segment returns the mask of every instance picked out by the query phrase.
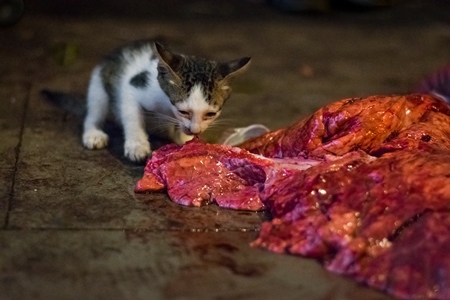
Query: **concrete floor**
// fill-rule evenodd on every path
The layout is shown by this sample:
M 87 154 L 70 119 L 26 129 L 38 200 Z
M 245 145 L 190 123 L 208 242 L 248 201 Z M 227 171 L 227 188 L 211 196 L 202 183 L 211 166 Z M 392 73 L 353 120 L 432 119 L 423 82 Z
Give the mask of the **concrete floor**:
M 406 92 L 424 75 L 450 61 L 450 8 L 446 1 L 400 1 L 391 9 L 372 11 L 336 11 L 320 14 L 289 14 L 280 12 L 259 1 L 162 1 L 74 1 L 35 0 L 27 2 L 27 11 L 19 23 L 0 32 L 0 299 L 339 299 L 390 299 L 385 295 L 323 270 L 317 261 L 297 257 L 275 254 L 249 247 L 266 215 L 220 209 L 214 206 L 199 208 L 182 207 L 173 203 L 163 194 L 136 195 L 132 188 L 143 172 L 143 166 L 129 163 L 123 159 L 120 132 L 112 127 L 112 146 L 107 150 L 90 151 L 83 148 L 80 141 L 82 119 L 43 100 L 38 92 L 46 88 L 76 95 L 84 94 L 91 70 L 102 54 L 130 40 L 148 37 L 161 37 L 173 48 L 191 54 L 205 55 L 219 59 L 229 59 L 251 54 L 253 58 L 251 69 L 234 83 L 234 94 L 227 104 L 222 118 L 226 125 L 210 131 L 204 138 L 215 141 L 226 128 L 262 123 L 274 129 L 284 126 L 312 112 L 324 104 L 341 98 L 374 94 Z

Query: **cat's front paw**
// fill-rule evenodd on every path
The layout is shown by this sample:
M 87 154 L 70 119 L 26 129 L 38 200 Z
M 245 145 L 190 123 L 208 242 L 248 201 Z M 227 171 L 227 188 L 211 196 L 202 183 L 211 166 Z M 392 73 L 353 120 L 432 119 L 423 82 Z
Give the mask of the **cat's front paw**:
M 98 129 L 91 129 L 84 132 L 82 138 L 83 144 L 86 148 L 91 149 L 101 149 L 107 146 L 108 142 L 108 135 L 102 131 Z
M 127 141 L 125 142 L 124 151 L 125 156 L 132 161 L 137 162 L 143 161 L 144 160 L 151 154 L 151 150 L 150 143 L 146 140 L 130 140 L 132 141 Z

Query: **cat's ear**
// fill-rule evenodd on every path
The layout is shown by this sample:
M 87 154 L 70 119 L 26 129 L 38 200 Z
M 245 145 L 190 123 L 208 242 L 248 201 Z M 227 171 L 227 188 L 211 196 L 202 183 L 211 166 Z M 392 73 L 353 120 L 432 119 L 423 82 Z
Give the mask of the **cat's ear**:
M 251 57 L 245 57 L 243 58 L 237 59 L 229 62 L 223 63 L 219 63 L 218 68 L 218 72 L 221 79 L 222 80 L 228 80 L 243 72 L 247 70 L 249 66 L 251 61 Z
M 156 42 L 155 41 L 155 46 L 156 50 L 161 62 L 173 72 L 173 73 L 177 73 L 181 65 L 184 58 L 181 55 L 173 53 L 163 47 L 160 43 Z

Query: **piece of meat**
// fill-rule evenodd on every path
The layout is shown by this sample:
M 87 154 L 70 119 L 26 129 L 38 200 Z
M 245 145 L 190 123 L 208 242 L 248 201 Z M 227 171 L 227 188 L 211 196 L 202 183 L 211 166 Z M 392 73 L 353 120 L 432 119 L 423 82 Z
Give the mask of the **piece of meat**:
M 362 99 L 346 99 L 323 107 L 311 116 L 288 127 L 245 142 L 240 148 L 207 144 L 194 140 L 182 146 L 170 145 L 157 150 L 147 164 L 143 178 L 136 185 L 136 191 L 167 190 L 171 199 L 177 203 L 197 206 L 214 202 L 223 207 L 251 210 L 267 209 L 272 217 L 272 221 L 263 223 L 258 237 L 252 244 L 275 252 L 295 254 L 320 259 L 328 270 L 351 277 L 370 286 L 404 299 L 450 299 L 450 107 L 444 102 L 432 96 L 413 94 L 400 96 L 375 96 Z
M 351 151 L 359 149 L 369 153 L 379 147 L 389 138 L 395 135 L 412 124 L 417 123 L 427 111 L 435 111 L 448 113 L 449 109 L 446 104 L 433 97 L 419 94 L 397 96 L 374 96 L 362 99 L 345 99 L 331 104 L 320 109 L 311 116 L 288 127 L 244 142 L 240 147 L 246 149 L 251 152 L 269 157 L 296 157 L 300 155 L 316 157 L 322 157 L 327 154 L 342 155 Z
M 449 287 L 450 281 L 449 267 L 450 263 L 450 213 L 443 211 L 425 211 L 413 219 L 402 228 L 400 234 L 389 242 L 390 246 L 380 254 L 367 256 L 361 259 L 355 276 L 358 281 L 366 282 L 371 286 L 385 291 L 399 298 L 408 299 L 450 299 L 450 291 Z
M 412 285 L 409 295 L 403 290 L 387 285 L 382 286 L 375 279 L 377 274 L 367 269 L 376 267 L 379 262 L 377 257 L 385 256 L 389 257 L 393 247 L 407 230 L 419 230 L 415 234 L 431 246 L 437 240 L 450 238 L 450 227 L 446 228 L 445 235 L 441 236 L 440 231 L 435 234 L 424 235 L 420 227 L 412 227 L 423 214 L 441 214 L 450 218 L 450 154 L 438 151 L 434 152 L 407 150 L 401 153 L 389 153 L 379 158 L 344 160 L 331 168 L 324 163 L 310 168 L 302 173 L 289 178 L 279 190 L 274 190 L 264 202 L 271 210 L 271 214 L 277 216 L 270 222 L 264 223 L 258 238 L 252 245 L 265 247 L 272 251 L 298 254 L 323 260 L 327 270 L 355 277 L 374 287 L 386 290 L 394 295 L 408 299 L 412 296 L 426 298 L 436 286 L 441 287 L 436 290 L 436 295 L 450 293 L 449 258 L 438 261 L 443 265 L 439 268 L 426 269 L 426 257 L 422 260 L 410 259 L 411 268 L 428 271 L 421 275 L 430 278 L 427 294 L 422 291 L 414 291 Z M 282 188 L 294 185 L 302 192 L 286 193 Z M 396 261 L 389 261 L 390 265 L 384 267 L 396 269 Z M 389 272 L 377 271 L 381 275 L 396 277 Z M 412 243 L 403 247 L 415 249 L 416 245 Z M 444 257 L 447 252 L 441 252 Z M 371 262 L 370 268 L 367 261 Z
M 259 197 L 259 185 L 265 182 L 264 172 L 260 169 L 271 162 L 263 159 L 259 159 L 237 148 L 225 147 L 217 149 L 212 145 L 203 144 L 196 140 L 181 146 L 170 145 L 154 152 L 153 156 L 146 166 L 144 176 L 136 185 L 136 191 L 156 191 L 166 188 L 170 197 L 174 202 L 185 205 L 198 206 L 204 205 L 214 202 L 223 207 L 238 209 L 257 210 L 261 209 L 263 205 Z
M 160 191 L 167 189 L 169 197 L 176 203 L 192 206 L 200 206 L 215 203 L 220 207 L 245 210 L 260 210 L 264 206 L 259 196 L 260 190 L 266 179 L 266 173 L 283 172 L 288 167 L 296 170 L 308 168 L 320 162 L 315 160 L 297 159 L 279 161 L 252 154 L 239 148 L 207 144 L 195 139 L 182 146 L 170 145 L 161 148 L 154 152 L 145 169 L 143 178 L 136 185 L 136 192 Z

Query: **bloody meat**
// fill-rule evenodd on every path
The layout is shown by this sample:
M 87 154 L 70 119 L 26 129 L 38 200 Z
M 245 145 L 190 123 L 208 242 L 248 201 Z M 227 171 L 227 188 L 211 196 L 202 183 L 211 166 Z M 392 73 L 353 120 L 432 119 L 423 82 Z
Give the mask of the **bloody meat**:
M 413 94 L 400 96 L 375 96 L 362 99 L 345 99 L 321 108 L 311 116 L 288 127 L 245 142 L 240 148 L 207 144 L 195 140 L 183 146 L 170 145 L 157 150 L 147 164 L 143 178 L 136 185 L 136 191 L 166 190 L 173 201 L 186 205 L 201 205 L 214 202 L 223 207 L 252 210 L 267 209 L 273 218 L 262 225 L 259 237 L 252 244 L 272 251 L 295 254 L 320 259 L 328 270 L 349 276 L 397 297 L 407 299 L 450 299 L 450 106 L 438 99 L 428 95 Z

